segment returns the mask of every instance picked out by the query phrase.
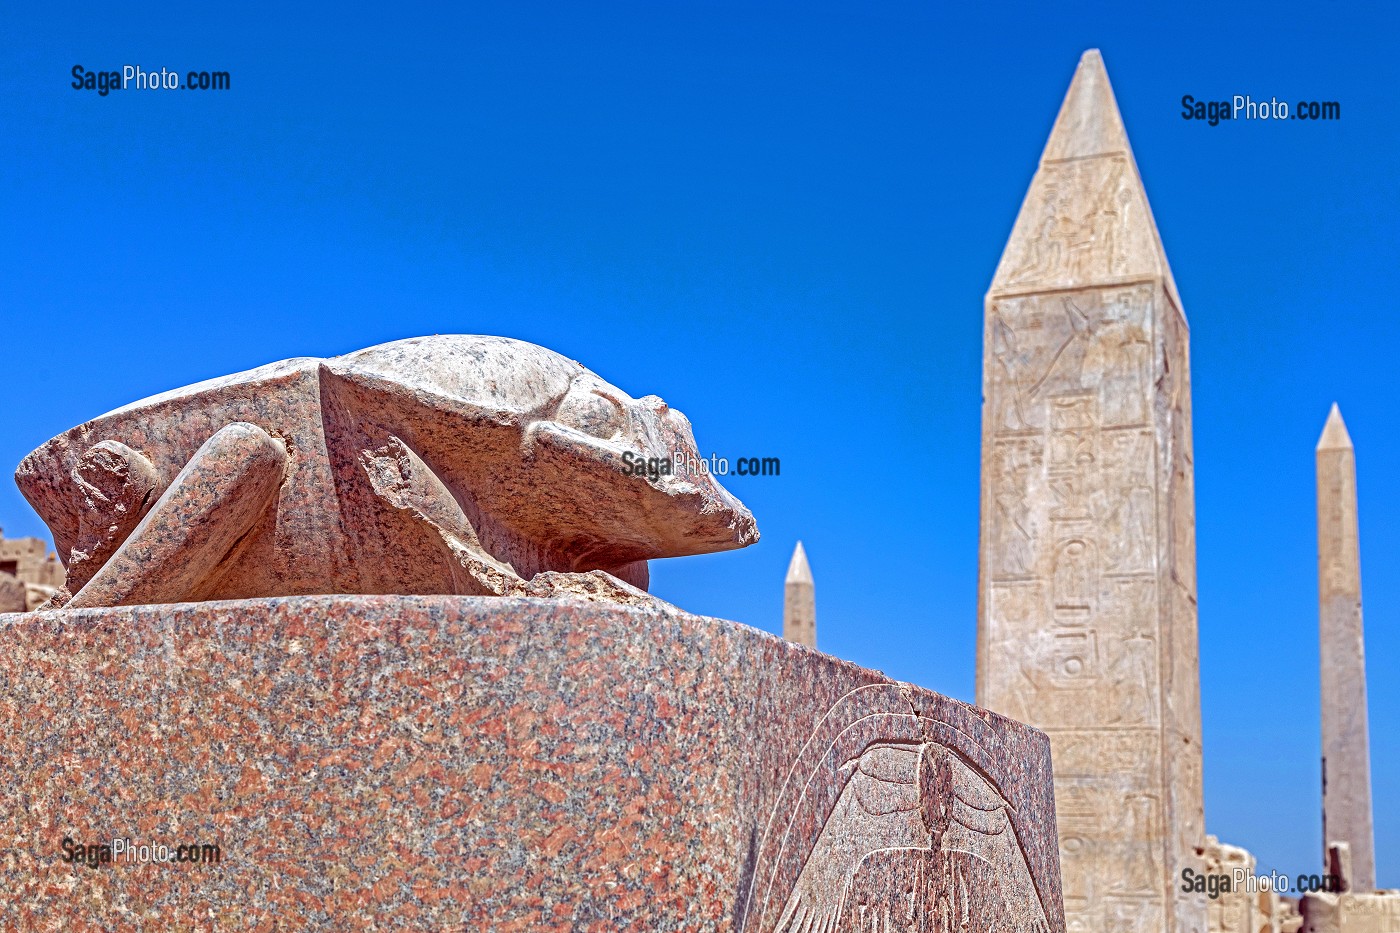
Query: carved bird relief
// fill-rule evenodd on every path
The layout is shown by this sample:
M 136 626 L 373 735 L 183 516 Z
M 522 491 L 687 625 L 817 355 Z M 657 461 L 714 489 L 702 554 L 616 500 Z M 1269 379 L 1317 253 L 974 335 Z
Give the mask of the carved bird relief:
M 1048 933 L 1050 928 L 1015 832 L 1007 817 L 1008 802 L 953 751 L 935 742 L 877 742 L 839 767 L 844 786 L 779 917 L 774 933 L 839 933 L 849 931 L 942 933 L 966 928 L 974 917 L 981 928 L 1007 932 Z
M 754 830 L 746 885 L 734 907 L 741 933 L 1064 933 L 1053 803 L 1045 792 L 1051 780 L 1049 743 L 1043 735 L 945 697 L 922 695 L 903 683 L 867 683 L 841 696 L 814 725 L 773 792 L 772 807 Z

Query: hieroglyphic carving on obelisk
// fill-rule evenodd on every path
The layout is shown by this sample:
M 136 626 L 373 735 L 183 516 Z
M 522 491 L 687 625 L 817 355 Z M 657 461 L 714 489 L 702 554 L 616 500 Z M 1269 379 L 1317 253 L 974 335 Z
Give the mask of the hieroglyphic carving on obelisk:
M 1354 447 L 1338 408 L 1334 403 L 1316 448 L 1319 572 L 1321 705 L 1324 854 L 1331 843 L 1348 843 L 1351 856 L 1351 876 L 1346 880 L 1352 889 L 1368 893 L 1375 890 L 1374 844 L 1359 556 L 1359 546 Z
M 784 639 L 816 648 L 815 600 L 814 582 L 802 542 L 796 544 L 785 579 L 784 594 Z
M 977 703 L 1044 729 L 1051 736 L 1066 911 L 1070 931 L 1198 933 L 1206 926 L 1205 897 L 1179 891 L 1182 868 L 1200 870 L 1199 851 L 1204 844 L 1190 403 L 1187 323 L 1101 57 L 1091 49 L 1079 63 L 986 298 Z

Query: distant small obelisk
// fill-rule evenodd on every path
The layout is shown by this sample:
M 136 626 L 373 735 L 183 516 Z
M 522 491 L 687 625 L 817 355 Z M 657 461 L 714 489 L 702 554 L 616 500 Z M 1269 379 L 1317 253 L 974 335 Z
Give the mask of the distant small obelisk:
M 792 556 L 785 580 L 783 635 L 785 639 L 810 647 L 816 648 L 815 602 L 814 582 L 803 546 L 799 540 Z
M 1352 891 L 1375 891 L 1374 840 L 1369 755 L 1367 703 L 1359 562 L 1358 515 L 1354 448 L 1338 407 L 1334 403 L 1316 448 L 1319 574 L 1321 705 L 1324 860 L 1332 843 L 1349 844 L 1352 876 L 1345 880 Z

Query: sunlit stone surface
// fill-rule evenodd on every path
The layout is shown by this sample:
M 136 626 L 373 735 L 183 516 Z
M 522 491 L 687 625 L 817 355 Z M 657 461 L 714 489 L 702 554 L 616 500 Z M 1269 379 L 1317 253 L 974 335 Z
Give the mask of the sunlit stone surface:
M 978 704 L 1044 728 L 1052 742 L 1067 923 L 1076 932 L 1198 933 L 1206 928 L 1205 897 L 1179 892 L 1179 873 L 1188 866 L 1199 872 L 1204 839 L 1187 324 L 1101 57 L 1091 49 L 1080 62 L 985 300 Z

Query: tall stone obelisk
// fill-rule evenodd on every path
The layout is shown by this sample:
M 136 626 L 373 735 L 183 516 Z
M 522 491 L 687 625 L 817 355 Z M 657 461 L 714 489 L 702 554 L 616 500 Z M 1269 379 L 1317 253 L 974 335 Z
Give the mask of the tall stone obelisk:
M 1205 898 L 1179 890 L 1182 869 L 1202 870 L 1198 849 L 1204 845 L 1188 335 L 1180 300 L 1099 52 L 1091 49 L 1079 63 L 985 300 L 977 703 L 1042 728 L 1051 736 L 1065 903 L 1070 932 L 1198 933 L 1206 928 Z
M 784 638 L 810 647 L 816 647 L 815 601 L 814 582 L 803 545 L 799 540 L 796 546 L 785 578 L 784 595 Z
M 1354 447 L 1337 405 L 1333 405 L 1316 448 L 1320 621 L 1320 647 L 1324 865 L 1328 846 L 1335 842 L 1349 843 L 1352 875 L 1346 880 L 1352 889 L 1363 892 L 1375 891 L 1374 840 L 1369 754 L 1368 723 L 1359 560 L 1358 519 Z

